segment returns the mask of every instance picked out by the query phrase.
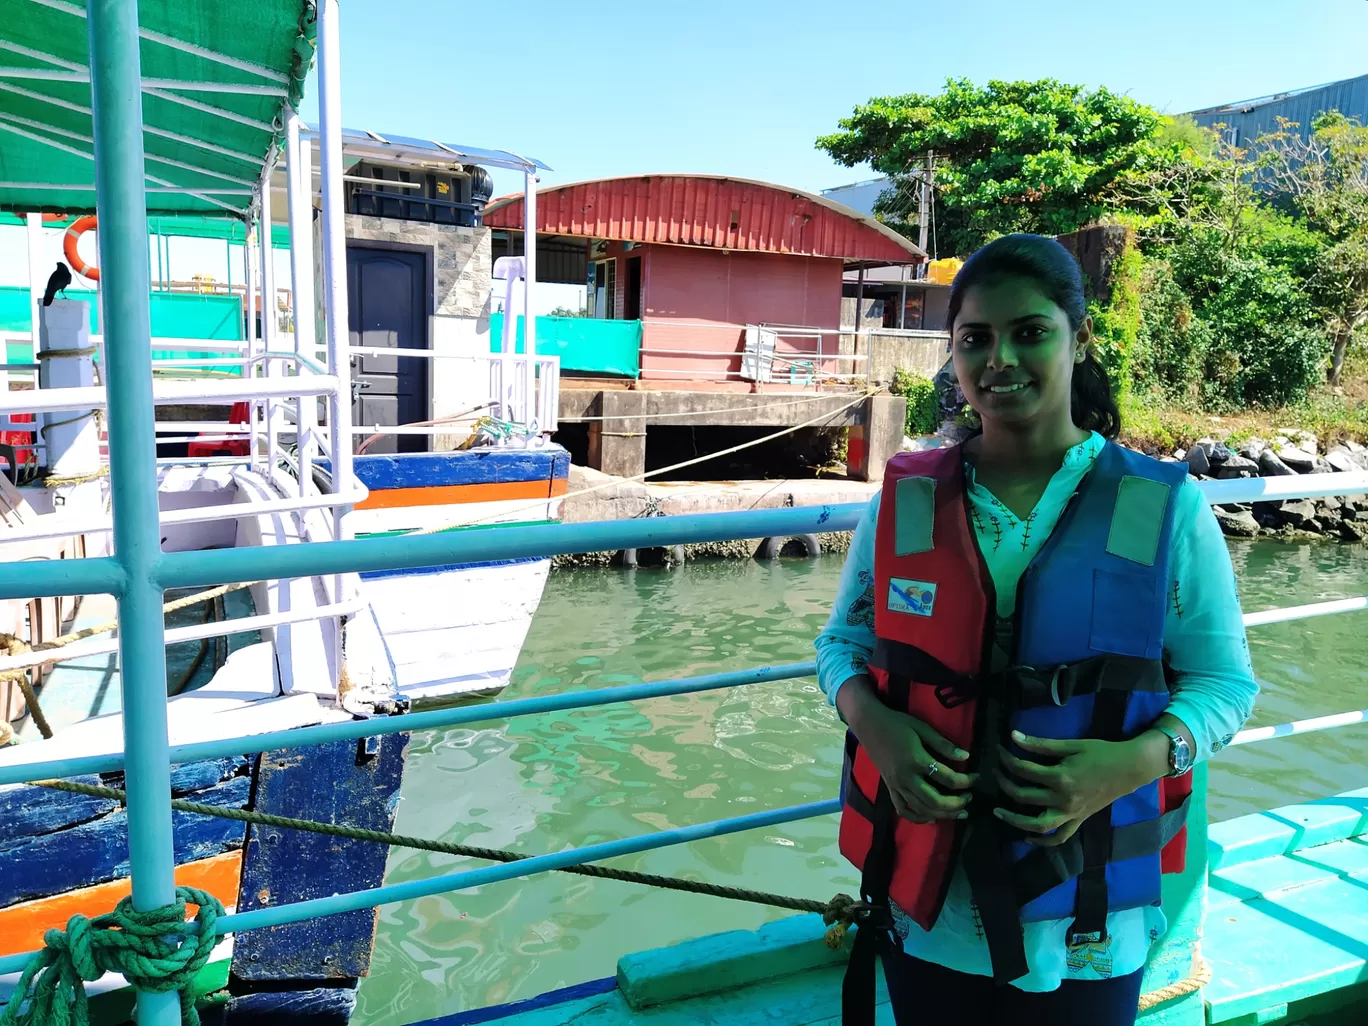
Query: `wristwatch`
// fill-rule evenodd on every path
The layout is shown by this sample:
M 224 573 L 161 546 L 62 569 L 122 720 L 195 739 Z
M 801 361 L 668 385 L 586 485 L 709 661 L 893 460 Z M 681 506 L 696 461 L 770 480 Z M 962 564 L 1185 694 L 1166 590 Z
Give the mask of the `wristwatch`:
M 1186 738 L 1182 733 L 1160 726 L 1156 728 L 1169 737 L 1169 763 L 1170 771 L 1168 776 L 1175 777 L 1185 774 L 1193 767 L 1193 751 Z

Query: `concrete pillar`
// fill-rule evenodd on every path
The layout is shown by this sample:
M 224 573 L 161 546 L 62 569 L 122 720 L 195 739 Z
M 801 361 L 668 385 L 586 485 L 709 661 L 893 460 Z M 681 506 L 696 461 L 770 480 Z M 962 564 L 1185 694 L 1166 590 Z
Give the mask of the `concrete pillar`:
M 593 405 L 594 415 L 608 419 L 589 422 L 589 464 L 591 468 L 613 476 L 632 478 L 645 474 L 646 441 L 645 394 L 627 390 L 603 390 Z
M 870 395 L 861 406 L 861 423 L 850 428 L 847 463 L 849 473 L 860 480 L 871 481 L 882 480 L 887 461 L 901 450 L 906 418 L 906 401 L 902 396 Z

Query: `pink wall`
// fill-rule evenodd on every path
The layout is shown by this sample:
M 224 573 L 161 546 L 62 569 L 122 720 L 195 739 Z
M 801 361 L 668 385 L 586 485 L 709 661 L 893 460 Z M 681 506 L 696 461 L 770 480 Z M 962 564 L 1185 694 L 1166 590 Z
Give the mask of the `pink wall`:
M 724 379 L 724 371 L 739 371 L 745 324 L 764 323 L 836 329 L 839 325 L 843 261 L 838 259 L 712 250 L 680 246 L 648 245 L 632 251 L 632 255 L 644 252 L 642 378 L 685 381 L 691 378 Z M 817 353 L 815 338 L 779 338 L 778 353 Z M 837 339 L 834 334 L 822 338 L 822 351 L 835 351 Z M 688 350 L 695 355 L 665 354 L 658 350 Z M 823 360 L 823 370 L 835 372 L 835 362 Z M 775 371 L 787 379 L 787 365 L 779 365 Z M 619 282 L 624 278 L 624 264 L 618 263 Z M 733 373 L 724 380 L 739 381 Z

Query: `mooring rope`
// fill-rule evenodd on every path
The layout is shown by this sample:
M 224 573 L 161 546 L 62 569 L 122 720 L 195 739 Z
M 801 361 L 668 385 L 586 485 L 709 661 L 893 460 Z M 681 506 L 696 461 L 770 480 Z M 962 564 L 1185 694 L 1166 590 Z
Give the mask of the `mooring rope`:
M 871 910 L 867 904 L 842 893 L 825 902 L 757 890 L 593 865 L 563 867 L 554 871 L 758 904 L 821 915 L 827 928 L 823 942 L 833 950 L 841 948 L 848 929 L 865 919 Z M 275 815 L 254 810 L 221 807 L 173 798 L 170 803 L 173 810 L 239 821 L 260 826 L 295 830 L 502 863 L 514 863 L 535 857 L 504 850 L 432 840 L 359 827 Z M 1212 971 L 1197 947 L 1194 951 L 1191 974 L 1180 981 L 1141 995 L 1137 1008 L 1141 1011 L 1197 991 L 1212 981 Z M 64 780 L 53 779 L 30 782 L 35 786 L 124 802 L 127 794 L 119 789 Z M 0 1016 L 0 1026 L 10 1025 Z

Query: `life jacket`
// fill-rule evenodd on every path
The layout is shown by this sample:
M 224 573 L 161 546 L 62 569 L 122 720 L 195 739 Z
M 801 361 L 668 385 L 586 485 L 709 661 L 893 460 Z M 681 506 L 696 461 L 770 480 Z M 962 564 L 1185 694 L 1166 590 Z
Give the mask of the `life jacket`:
M 1070 840 L 1056 847 L 1037 846 L 990 814 L 993 806 L 1014 807 L 993 781 L 998 743 L 1024 759 L 1038 759 L 1010 741 L 1012 729 L 1036 737 L 1125 740 L 1148 730 L 1170 701 L 1162 650 L 1175 498 L 1188 468 L 1181 464 L 1163 464 L 1108 442 L 1018 586 L 1015 615 L 1000 623 L 993 583 L 980 551 L 965 490 L 961 447 L 898 455 L 888 463 L 877 521 L 874 570 L 876 648 L 868 667 L 883 702 L 922 721 L 972 756 L 964 770 L 981 774 L 969 818 L 920 824 L 899 818 L 875 766 L 853 735 L 848 735 L 840 851 L 862 871 L 861 896 L 874 915 L 858 932 L 846 983 L 847 1022 L 866 1017 L 854 1008 L 872 1009 L 873 955 L 898 941 L 891 931 L 890 901 L 928 931 L 940 914 L 956 863 L 962 859 L 988 943 L 996 982 L 1005 983 L 1027 974 L 1021 922 L 1073 918 L 1068 943 L 1103 942 L 1107 912 L 1160 903 L 1160 873 L 1182 871 L 1186 844 L 1184 821 L 1192 778 L 1165 778 L 1123 797 L 1085 821 Z M 1042 809 L 1024 805 L 1019 811 L 1034 816 Z

